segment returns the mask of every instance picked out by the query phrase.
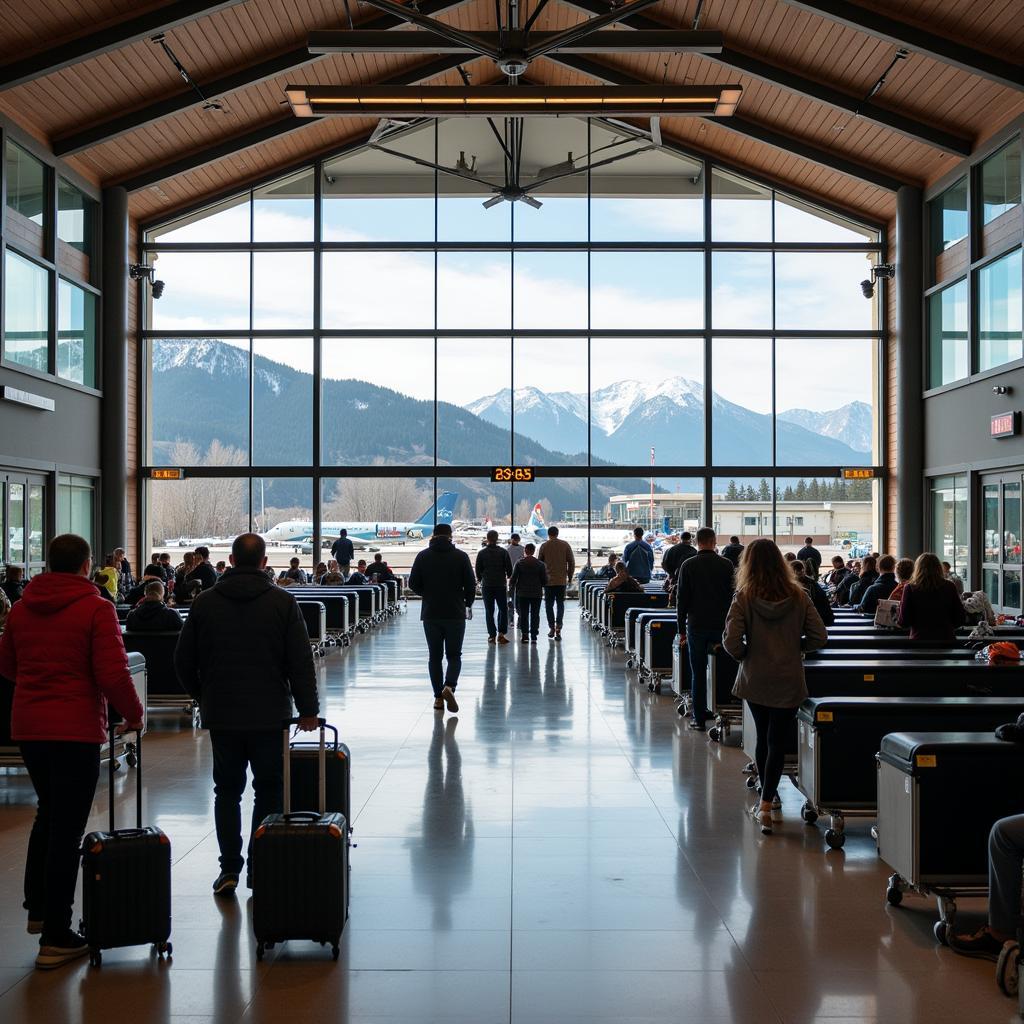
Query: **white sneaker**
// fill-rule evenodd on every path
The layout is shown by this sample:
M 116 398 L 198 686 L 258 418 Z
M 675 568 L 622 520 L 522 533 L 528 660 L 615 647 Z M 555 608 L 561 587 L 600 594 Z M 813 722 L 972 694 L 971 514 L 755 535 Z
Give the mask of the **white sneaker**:
M 445 686 L 442 691 L 441 698 L 447 706 L 449 712 L 456 713 L 460 710 L 453 691 L 450 687 Z
M 52 969 L 89 954 L 89 946 L 81 936 L 69 931 L 65 937 L 57 944 L 51 945 L 41 945 L 35 961 L 35 966 L 40 969 Z

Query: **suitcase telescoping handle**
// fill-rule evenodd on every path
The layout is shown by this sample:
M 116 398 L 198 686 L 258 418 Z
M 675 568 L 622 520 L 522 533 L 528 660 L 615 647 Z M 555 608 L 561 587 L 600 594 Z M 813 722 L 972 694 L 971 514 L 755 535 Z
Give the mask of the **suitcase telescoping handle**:
M 108 777 L 109 775 L 108 788 L 109 832 L 115 832 L 115 802 L 114 783 L 115 761 L 116 723 L 111 722 L 109 726 Z M 136 830 L 142 830 L 142 790 L 141 786 L 142 764 L 142 729 L 138 729 L 136 735 Z
M 290 733 L 291 726 L 299 723 L 299 717 L 287 719 L 284 723 L 283 776 L 283 813 L 286 818 L 301 818 L 318 817 L 326 812 L 326 743 L 325 736 L 328 726 L 324 718 L 318 718 L 319 732 L 318 767 L 318 811 L 314 816 L 312 812 L 291 812 L 291 756 Z

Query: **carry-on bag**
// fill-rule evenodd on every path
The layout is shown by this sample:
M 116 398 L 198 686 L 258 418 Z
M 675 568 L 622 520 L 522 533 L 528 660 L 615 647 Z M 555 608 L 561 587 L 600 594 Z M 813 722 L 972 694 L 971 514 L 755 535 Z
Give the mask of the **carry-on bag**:
M 339 956 L 341 935 L 348 916 L 349 852 L 347 820 L 340 812 L 326 812 L 326 722 L 322 717 L 319 721 L 318 770 L 318 810 L 291 810 L 292 787 L 290 729 L 299 719 L 289 719 L 284 725 L 284 813 L 267 816 L 255 832 L 252 845 L 253 921 L 258 960 L 262 960 L 265 950 L 290 939 L 305 939 L 331 946 L 334 960 Z
M 159 827 L 142 827 L 142 731 L 138 731 L 135 752 L 137 759 L 136 784 L 136 828 L 116 829 L 114 804 L 115 730 L 111 723 L 108 790 L 109 808 L 109 830 L 89 832 L 84 838 L 82 853 L 82 889 L 83 917 L 81 928 L 89 948 L 90 963 L 97 968 L 102 964 L 102 949 L 149 944 L 160 958 L 171 955 L 171 849 L 169 839 Z
M 324 771 L 325 799 L 323 811 L 342 813 L 351 833 L 351 795 L 350 780 L 351 754 L 347 745 L 339 741 L 338 730 L 328 723 L 324 728 L 333 734 L 333 741 L 326 744 Z M 291 759 L 290 770 L 291 774 L 290 797 L 291 806 L 300 809 L 311 809 L 318 806 L 318 744 L 314 742 L 294 741 L 290 743 Z

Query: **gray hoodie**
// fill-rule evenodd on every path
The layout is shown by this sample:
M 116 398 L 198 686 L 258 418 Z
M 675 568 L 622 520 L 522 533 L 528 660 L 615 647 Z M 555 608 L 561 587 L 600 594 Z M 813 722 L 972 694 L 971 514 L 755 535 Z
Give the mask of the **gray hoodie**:
M 740 664 L 732 694 L 741 699 L 771 707 L 795 708 L 808 696 L 804 676 L 802 652 L 821 649 L 827 641 L 827 631 L 806 593 L 801 590 L 799 595 L 772 602 L 738 593 L 734 596 L 727 617 L 723 639 L 724 648 Z

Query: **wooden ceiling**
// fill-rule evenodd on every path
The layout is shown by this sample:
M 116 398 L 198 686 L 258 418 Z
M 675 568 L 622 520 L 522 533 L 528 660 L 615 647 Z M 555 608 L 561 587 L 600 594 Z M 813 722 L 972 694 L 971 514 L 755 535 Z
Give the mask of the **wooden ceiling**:
M 1024 47 L 1020 0 L 895 0 L 849 3 L 842 0 L 661 0 L 618 30 L 656 25 L 689 29 L 700 11 L 699 28 L 722 31 L 727 49 L 721 58 L 695 54 L 619 55 L 592 60 L 542 59 L 530 67 L 530 80 L 552 84 L 582 84 L 597 80 L 690 83 L 740 81 L 745 90 L 735 121 L 674 118 L 662 130 L 682 144 L 882 222 L 892 217 L 895 181 L 926 185 L 940 177 L 972 148 L 1024 111 L 1024 82 L 1019 73 Z M 99 184 L 129 183 L 133 216 L 147 220 L 330 150 L 368 131 L 372 124 L 341 119 L 296 122 L 283 99 L 285 83 L 361 84 L 390 80 L 458 84 L 453 58 L 429 62 L 409 55 L 328 55 L 309 61 L 304 42 L 310 30 L 347 27 L 343 5 L 333 0 L 183 0 L 158 5 L 118 0 L 0 0 L 0 110 L 64 156 L 83 176 Z M 420 0 L 418 9 L 466 30 L 495 28 L 492 0 Z M 563 29 L 610 7 L 607 0 L 552 0 L 537 21 L 537 29 Z M 166 25 L 166 40 L 205 94 L 224 109 L 207 110 L 150 37 Z M 394 21 L 368 5 L 349 0 L 358 27 L 389 27 Z M 897 63 L 869 103 L 864 100 L 896 53 L 895 37 L 904 40 L 910 55 Z M 494 64 L 482 59 L 464 65 L 477 83 L 495 80 Z M 1016 65 L 1016 79 L 993 81 L 985 63 Z M 896 33 L 879 22 L 880 15 L 899 21 Z M 961 49 L 949 56 L 944 40 Z

